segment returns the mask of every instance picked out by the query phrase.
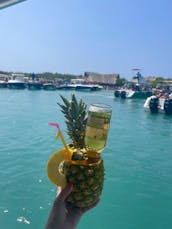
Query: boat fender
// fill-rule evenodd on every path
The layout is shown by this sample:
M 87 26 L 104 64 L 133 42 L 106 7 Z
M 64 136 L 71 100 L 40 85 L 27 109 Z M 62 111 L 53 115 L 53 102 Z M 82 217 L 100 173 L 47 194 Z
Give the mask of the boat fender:
M 156 96 L 156 98 L 152 98 L 150 99 L 149 108 L 152 114 L 153 113 L 158 113 L 158 110 L 159 100 Z
M 121 91 L 121 98 L 124 98 L 125 100 L 126 96 L 126 91 Z
M 172 114 L 172 99 L 166 99 L 164 103 L 164 110 L 165 114 L 170 115 Z

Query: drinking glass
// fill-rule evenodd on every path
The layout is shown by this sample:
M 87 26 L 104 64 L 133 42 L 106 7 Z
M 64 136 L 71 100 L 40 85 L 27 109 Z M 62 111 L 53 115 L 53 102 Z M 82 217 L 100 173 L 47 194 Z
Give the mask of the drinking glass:
M 91 104 L 89 108 L 87 122 L 86 127 L 85 140 L 84 138 L 86 148 L 89 153 L 89 151 L 92 152 L 101 153 L 105 147 L 107 139 L 110 122 L 112 111 L 112 109 L 110 105 L 102 104 Z

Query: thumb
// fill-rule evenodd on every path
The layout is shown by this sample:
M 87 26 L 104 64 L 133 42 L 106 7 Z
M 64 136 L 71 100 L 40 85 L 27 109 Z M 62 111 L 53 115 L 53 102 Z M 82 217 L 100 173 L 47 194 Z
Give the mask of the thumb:
M 73 184 L 72 183 L 68 183 L 64 189 L 62 189 L 62 190 L 58 196 L 58 200 L 63 201 L 65 200 L 72 191 L 73 187 Z

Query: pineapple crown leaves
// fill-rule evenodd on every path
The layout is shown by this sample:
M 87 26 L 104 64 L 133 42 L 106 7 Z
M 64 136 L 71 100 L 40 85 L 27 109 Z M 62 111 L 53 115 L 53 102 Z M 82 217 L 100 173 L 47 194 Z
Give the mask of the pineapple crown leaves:
M 84 148 L 84 138 L 85 134 L 86 118 L 86 105 L 81 98 L 78 102 L 74 94 L 71 95 L 71 99 L 70 101 L 65 98 L 64 96 L 60 95 L 61 98 L 63 102 L 63 104 L 57 103 L 60 107 L 61 108 L 61 112 L 64 114 L 65 120 L 67 127 L 67 133 L 71 139 L 73 144 L 75 148 Z

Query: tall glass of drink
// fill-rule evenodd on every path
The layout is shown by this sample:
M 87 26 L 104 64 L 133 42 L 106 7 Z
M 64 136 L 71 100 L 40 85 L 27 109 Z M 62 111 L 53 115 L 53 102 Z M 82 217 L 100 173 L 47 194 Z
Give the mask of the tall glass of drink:
M 110 122 L 112 111 L 112 109 L 110 105 L 102 104 L 91 104 L 89 108 L 88 115 L 87 123 L 86 126 L 85 141 L 85 145 L 88 152 L 92 152 L 101 153 L 105 147 L 107 139 Z

